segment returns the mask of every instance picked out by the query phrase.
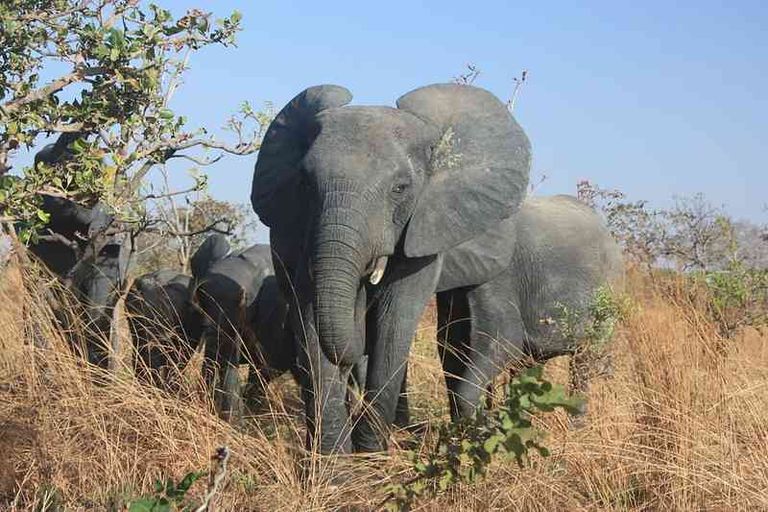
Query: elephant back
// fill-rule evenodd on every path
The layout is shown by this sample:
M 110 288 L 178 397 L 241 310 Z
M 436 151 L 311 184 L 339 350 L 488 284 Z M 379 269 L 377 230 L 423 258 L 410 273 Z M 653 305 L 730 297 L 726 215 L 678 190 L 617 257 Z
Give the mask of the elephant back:
M 257 244 L 213 263 L 205 276 L 199 284 L 203 291 L 222 303 L 238 300 L 242 300 L 245 307 L 251 307 L 254 303 L 265 278 L 274 274 L 271 256 L 271 251 L 268 245 Z
M 517 243 L 514 257 L 510 268 L 517 286 L 522 317 L 528 332 L 539 332 L 549 323 L 541 321 L 546 318 L 556 319 L 563 315 L 562 307 L 577 311 L 584 311 L 597 289 L 603 286 L 612 286 L 621 282 L 623 274 L 623 263 L 619 246 L 612 237 L 600 216 L 591 208 L 571 196 L 559 196 L 529 198 L 523 204 L 517 216 Z

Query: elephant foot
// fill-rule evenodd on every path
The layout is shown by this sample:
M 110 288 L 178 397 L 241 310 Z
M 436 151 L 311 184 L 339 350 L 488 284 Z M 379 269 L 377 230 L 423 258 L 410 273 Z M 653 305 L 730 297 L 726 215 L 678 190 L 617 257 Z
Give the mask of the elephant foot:
M 359 466 L 354 458 L 347 453 L 339 453 L 324 455 L 316 453 L 308 454 L 304 457 L 300 458 L 296 461 L 299 478 L 302 482 L 310 483 L 314 486 L 333 489 L 344 486 L 354 480 L 359 471 Z
M 406 429 L 411 426 L 410 416 L 408 412 L 402 413 L 399 410 L 395 417 L 393 425 L 399 429 Z

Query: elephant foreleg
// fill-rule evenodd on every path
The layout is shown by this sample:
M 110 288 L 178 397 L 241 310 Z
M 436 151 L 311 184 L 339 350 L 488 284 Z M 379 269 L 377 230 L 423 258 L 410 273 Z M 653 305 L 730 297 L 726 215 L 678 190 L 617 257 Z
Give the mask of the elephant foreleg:
M 289 325 L 294 337 L 297 350 L 295 367 L 293 373 L 301 385 L 307 426 L 307 449 L 317 449 L 321 454 L 348 453 L 352 450 L 351 435 L 352 428 L 346 405 L 347 382 L 349 374 L 349 368 L 340 368 L 330 362 L 321 349 L 314 323 L 314 311 L 308 290 L 308 277 L 306 273 L 298 283 L 292 282 L 286 269 L 276 265 L 276 275 L 280 281 L 281 289 L 286 291 L 289 307 Z
M 208 388 L 214 390 L 214 405 L 220 416 L 226 421 L 232 421 L 237 415 L 240 403 L 240 381 L 238 373 L 240 358 L 240 343 L 236 336 L 232 336 L 228 333 L 213 326 L 207 330 L 205 338 L 205 355 L 203 369 L 204 376 Z
M 405 268 L 398 268 L 396 260 L 392 266 L 393 271 L 385 280 L 376 294 L 368 314 L 369 358 L 365 397 L 366 407 L 355 428 L 354 435 L 355 448 L 361 451 L 382 451 L 387 449 L 388 429 L 394 422 L 408 360 L 410 346 L 422 314 L 435 289 L 441 263 L 432 257 L 426 257 Z

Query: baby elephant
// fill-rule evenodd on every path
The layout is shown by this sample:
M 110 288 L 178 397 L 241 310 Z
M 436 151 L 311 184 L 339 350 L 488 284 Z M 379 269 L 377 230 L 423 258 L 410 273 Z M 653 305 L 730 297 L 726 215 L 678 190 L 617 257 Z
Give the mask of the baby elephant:
M 258 244 L 221 258 L 210 258 L 209 253 L 223 253 L 223 248 L 230 249 L 227 241 L 222 235 L 212 235 L 203 244 L 191 262 L 196 286 L 193 297 L 204 317 L 203 337 L 205 345 L 204 374 L 207 382 L 215 388 L 215 404 L 222 417 L 227 420 L 236 415 L 240 402 L 240 384 L 238 369 L 241 362 L 249 363 L 250 400 L 259 401 L 264 393 L 263 386 L 272 379 L 294 368 L 296 355 L 293 340 L 286 323 L 288 307 L 282 297 L 274 275 L 270 245 Z
M 486 234 L 447 253 L 441 277 L 442 292 L 438 293 L 438 341 L 450 399 L 452 417 L 456 419 L 470 415 L 480 403 L 481 395 L 493 378 L 512 363 L 528 360 L 543 361 L 559 355 L 580 353 L 571 336 L 565 336 L 560 321 L 564 310 L 584 312 L 599 287 L 616 282 L 623 274 L 621 252 L 600 218 L 592 209 L 570 196 L 555 196 L 544 198 L 527 198 L 517 214 L 502 222 L 501 230 Z M 467 255 L 474 257 L 474 261 L 504 261 L 504 269 L 492 279 L 473 286 L 450 289 L 451 273 L 462 271 L 468 260 Z M 572 373 L 581 364 L 572 357 Z M 577 381 L 585 392 L 586 380 Z
M 137 376 L 143 381 L 167 389 L 169 378 L 168 371 L 174 368 L 183 368 L 198 346 L 203 330 L 202 315 L 190 302 L 190 289 L 192 277 L 169 270 L 159 270 L 142 275 L 135 280 L 126 298 L 125 306 L 128 313 L 128 321 L 138 357 L 136 368 Z

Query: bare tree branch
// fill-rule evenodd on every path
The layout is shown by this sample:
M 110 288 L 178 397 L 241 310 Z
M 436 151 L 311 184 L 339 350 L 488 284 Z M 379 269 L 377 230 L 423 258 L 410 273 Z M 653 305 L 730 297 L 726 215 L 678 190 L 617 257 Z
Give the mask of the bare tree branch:
M 527 79 L 528 75 L 528 71 L 524 69 L 519 77 L 514 77 L 513 80 L 515 84 L 512 94 L 507 104 L 508 110 L 511 112 L 513 112 L 521 89 Z
M 203 159 L 184 154 L 173 154 L 168 157 L 167 160 L 175 158 L 182 158 L 191 161 L 196 164 L 202 166 L 208 166 L 213 164 L 221 160 L 224 155 L 220 154 L 212 158 Z
M 83 67 L 65 75 L 40 88 L 30 92 L 22 98 L 10 101 L 1 106 L 0 108 L 4 114 L 9 114 L 16 111 L 25 105 L 40 100 L 57 92 L 63 89 L 67 86 L 83 79 L 84 77 L 106 73 L 106 68 L 96 67 Z

